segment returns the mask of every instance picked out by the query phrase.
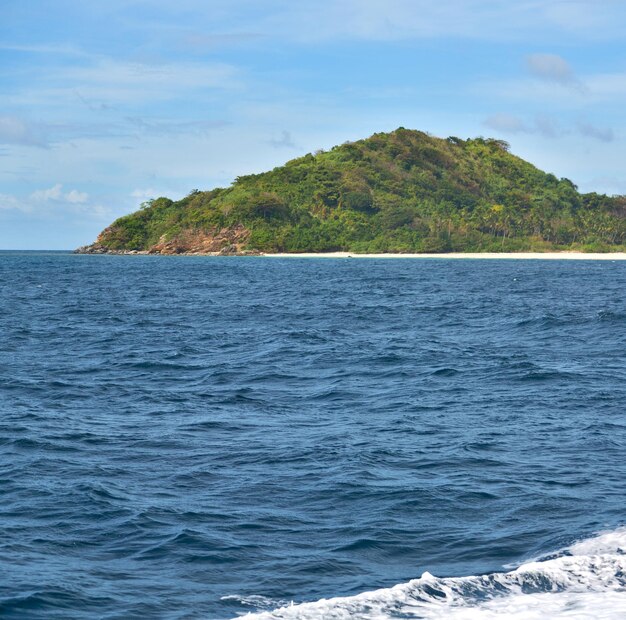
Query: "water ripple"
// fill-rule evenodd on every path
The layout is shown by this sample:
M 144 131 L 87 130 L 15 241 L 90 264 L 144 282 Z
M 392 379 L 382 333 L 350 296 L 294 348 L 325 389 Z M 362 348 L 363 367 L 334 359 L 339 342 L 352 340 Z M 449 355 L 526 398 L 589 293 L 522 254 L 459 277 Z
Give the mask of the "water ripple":
M 613 262 L 394 260 L 350 261 L 172 257 L 122 257 L 0 253 L 0 479 L 1 557 L 0 614 L 3 618 L 168 617 L 217 619 L 335 596 L 348 596 L 409 581 L 425 571 L 448 576 L 489 574 L 625 521 L 623 502 L 626 382 L 626 264 Z M 416 602 L 441 599 L 452 591 L 471 597 L 517 586 L 536 587 L 532 579 L 505 576 L 459 582 L 427 579 L 406 589 L 410 600 L 392 617 L 410 617 Z M 363 609 L 349 598 L 346 609 Z

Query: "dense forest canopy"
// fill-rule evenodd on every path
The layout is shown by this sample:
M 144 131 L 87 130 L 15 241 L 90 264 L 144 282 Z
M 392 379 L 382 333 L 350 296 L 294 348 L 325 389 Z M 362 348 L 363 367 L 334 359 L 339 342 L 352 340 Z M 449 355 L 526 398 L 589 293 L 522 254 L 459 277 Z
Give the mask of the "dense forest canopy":
M 527 250 L 572 249 L 599 251 L 623 249 L 626 242 L 626 198 L 580 193 L 572 182 L 544 172 L 509 152 L 508 144 L 500 140 L 480 138 L 465 140 L 454 137 L 440 139 L 422 132 L 402 128 L 298 158 L 268 172 L 238 177 L 231 187 L 193 192 L 178 202 L 163 197 L 145 203 L 139 211 L 114 221 L 86 251 L 140 250 L 157 252 L 216 251 L 226 246 L 237 251 L 252 250 L 271 252 L 324 252 L 329 251 L 376 252 L 521 251 Z

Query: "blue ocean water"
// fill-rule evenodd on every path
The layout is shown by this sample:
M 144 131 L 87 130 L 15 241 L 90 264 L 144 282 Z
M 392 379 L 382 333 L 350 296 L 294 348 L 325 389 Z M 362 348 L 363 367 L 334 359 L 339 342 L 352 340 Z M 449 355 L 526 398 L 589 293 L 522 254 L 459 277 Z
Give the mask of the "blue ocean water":
M 593 540 L 599 531 L 618 538 L 603 569 L 601 587 L 622 593 L 626 468 L 626 262 L 414 259 L 313 259 L 238 257 L 81 256 L 61 253 L 0 253 L 0 618 L 227 618 L 335 596 L 351 602 L 358 593 L 405 583 L 427 572 L 448 579 L 431 588 L 423 579 L 419 596 L 445 600 L 448 585 L 475 574 L 494 580 L 488 599 L 506 591 L 498 575 L 531 558 L 562 562 L 581 557 L 574 541 Z M 371 601 L 363 607 L 295 607 L 266 617 L 368 618 Z M 407 609 L 385 593 L 384 617 L 430 617 L 424 609 Z M 485 598 L 474 582 L 461 592 L 466 606 Z M 554 579 L 543 576 L 529 594 L 553 591 Z M 598 573 L 599 560 L 584 570 Z

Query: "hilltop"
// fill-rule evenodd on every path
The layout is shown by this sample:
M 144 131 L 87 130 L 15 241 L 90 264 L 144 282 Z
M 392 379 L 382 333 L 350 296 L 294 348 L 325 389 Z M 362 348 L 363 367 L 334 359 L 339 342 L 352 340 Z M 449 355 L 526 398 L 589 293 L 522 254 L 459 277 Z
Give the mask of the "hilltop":
M 145 252 L 170 254 L 183 253 L 331 252 L 430 252 L 539 251 L 569 249 L 588 251 L 624 250 L 626 242 L 626 198 L 580 193 L 572 182 L 544 172 L 510 152 L 506 141 L 481 138 L 464 140 L 454 137 L 443 139 L 418 131 L 401 128 L 389 133 L 378 133 L 368 138 L 297 158 L 268 172 L 238 177 L 231 187 L 192 192 L 178 202 L 163 197 L 144 203 L 139 211 L 116 220 L 99 235 L 95 243 L 76 251 L 87 253 Z

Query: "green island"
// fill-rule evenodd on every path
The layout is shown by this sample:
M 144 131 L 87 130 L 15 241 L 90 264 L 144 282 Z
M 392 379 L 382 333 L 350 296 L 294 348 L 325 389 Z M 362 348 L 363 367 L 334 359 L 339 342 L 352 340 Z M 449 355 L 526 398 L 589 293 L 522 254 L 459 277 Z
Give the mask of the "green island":
M 535 252 L 574 250 L 586 252 L 624 251 L 626 247 L 626 197 L 579 193 L 572 181 L 546 173 L 509 152 L 509 145 L 502 140 L 481 138 L 464 140 L 454 137 L 443 139 L 418 131 L 401 128 L 389 133 L 376 133 L 369 138 L 300 157 L 268 172 L 238 177 L 230 187 L 203 191 L 195 190 L 177 202 L 164 197 L 145 202 L 137 212 L 117 219 L 99 235 L 95 243 L 78 249 L 77 253 L 233 254 L 322 252 L 344 251 L 358 253 Z

